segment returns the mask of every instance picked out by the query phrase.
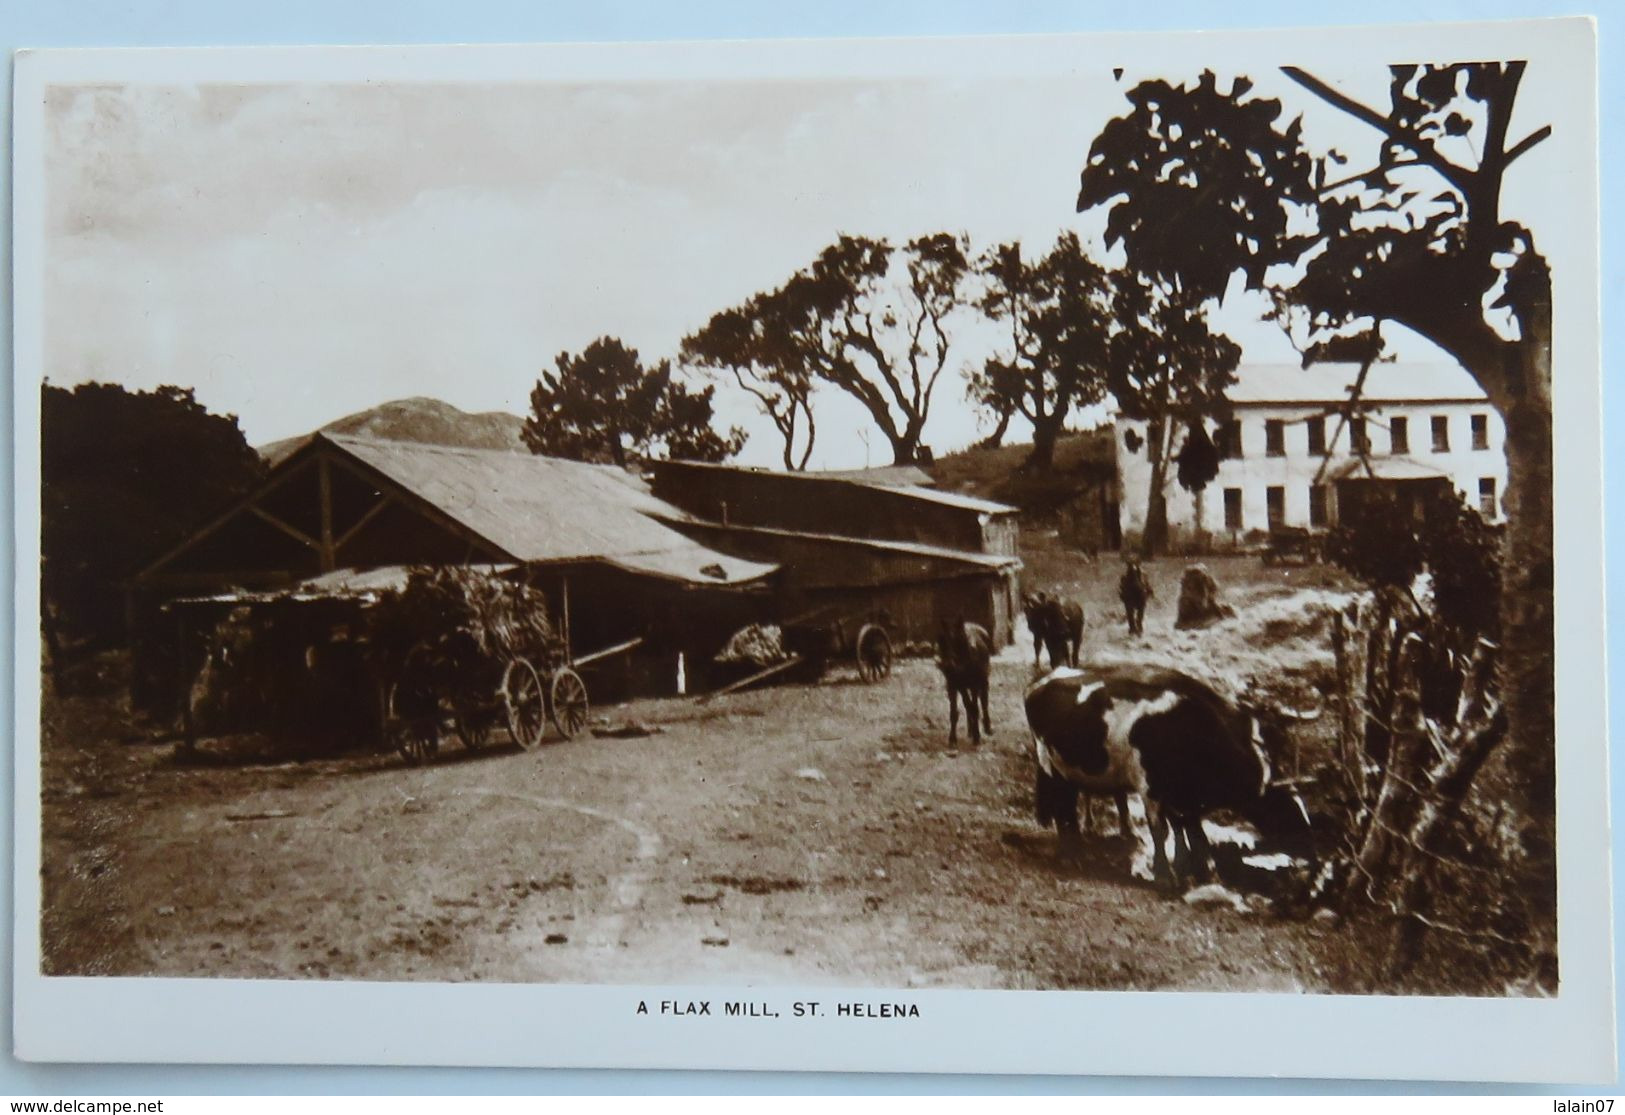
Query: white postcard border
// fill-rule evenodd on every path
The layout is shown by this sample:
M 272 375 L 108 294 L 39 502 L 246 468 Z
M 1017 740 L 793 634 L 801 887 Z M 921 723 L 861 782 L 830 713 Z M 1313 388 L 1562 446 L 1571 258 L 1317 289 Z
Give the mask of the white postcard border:
M 46 1061 L 474 1065 L 1290 1076 L 1521 1081 L 1612 1080 L 1614 1069 L 1603 600 L 1595 37 L 1588 20 L 1301 31 L 1152 33 L 948 39 L 462 47 L 56 51 L 25 52 L 17 57 L 14 184 L 16 599 L 16 849 L 14 1027 L 18 1057 Z M 353 982 L 50 978 L 39 975 L 38 581 L 38 390 L 42 366 L 44 188 L 41 91 L 55 81 L 462 81 L 819 76 L 997 76 L 1118 59 L 1148 59 L 1169 73 L 1331 59 L 1393 60 L 1398 37 L 1409 57 L 1519 57 L 1564 68 L 1571 111 L 1545 151 L 1572 191 L 1536 232 L 1553 266 L 1557 324 L 1555 359 L 1557 577 L 1561 994 L 1552 1000 L 1089 992 L 1022 992 L 394 984 Z M 898 1021 L 638 1018 L 637 1001 L 685 998 L 916 1003 L 922 1017 Z

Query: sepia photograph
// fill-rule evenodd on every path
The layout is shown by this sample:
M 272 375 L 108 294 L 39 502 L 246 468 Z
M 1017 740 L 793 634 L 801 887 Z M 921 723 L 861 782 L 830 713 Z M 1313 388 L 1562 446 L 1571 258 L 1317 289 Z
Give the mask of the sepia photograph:
M 20 595 L 19 688 L 36 694 L 37 873 L 17 872 L 38 978 L 746 988 L 733 997 L 650 990 L 622 1014 L 802 1017 L 774 988 L 827 989 L 814 1012 L 917 1019 L 915 991 L 1180 992 L 1550 1001 L 1571 992 L 1559 898 L 1559 753 L 1604 780 L 1605 742 L 1560 728 L 1558 662 L 1593 649 L 1559 645 L 1558 585 L 1601 558 L 1558 545 L 1564 492 L 1600 510 L 1600 477 L 1553 469 L 1561 380 L 1595 426 L 1595 259 L 1550 248 L 1595 234 L 1561 130 L 1596 145 L 1565 50 L 1589 73 L 1590 30 L 1526 52 L 1451 51 L 1442 37 L 1366 36 L 1344 55 L 1279 35 L 1251 50 L 1102 48 L 1089 38 L 1007 40 L 967 69 L 814 42 L 732 65 L 652 66 L 590 46 L 444 74 L 402 66 L 215 65 L 39 66 L 18 89 L 20 210 L 18 426 L 33 426 L 38 521 L 18 529 L 21 578 L 37 554 L 37 631 Z

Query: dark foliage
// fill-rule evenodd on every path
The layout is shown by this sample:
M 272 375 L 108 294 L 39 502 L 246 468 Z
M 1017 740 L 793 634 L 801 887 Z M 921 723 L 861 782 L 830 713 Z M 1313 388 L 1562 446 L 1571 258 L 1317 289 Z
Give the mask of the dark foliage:
M 760 410 L 773 424 L 782 439 L 782 463 L 787 470 L 804 470 L 813 451 L 817 430 L 811 401 L 816 382 L 812 364 L 798 344 L 799 329 L 808 324 L 808 317 L 796 307 L 793 284 L 775 291 L 755 295 L 743 305 L 715 313 L 704 328 L 682 339 L 680 360 L 695 367 L 729 373 L 738 387 L 755 399 Z
M 625 465 L 634 460 L 659 457 L 716 462 L 732 456 L 743 446 L 746 434 L 736 428 L 722 435 L 713 428 L 713 386 L 695 392 L 674 378 L 668 360 L 645 369 L 637 352 L 614 338 L 604 337 L 593 342 L 581 354 L 559 353 L 555 372 L 543 372 L 531 394 L 532 414 L 526 418 L 522 436 L 532 452 L 584 461 Z
M 69 390 L 46 385 L 42 387 L 41 436 L 43 604 L 52 641 L 115 641 L 121 638 L 124 618 L 123 583 L 204 520 L 248 492 L 266 471 L 262 460 L 246 441 L 234 415 L 213 415 L 197 402 L 193 390 L 169 386 L 136 393 L 118 385 L 92 383 Z
M 1055 443 L 1072 411 L 1097 403 L 1105 396 L 1112 318 L 1110 275 L 1105 269 L 1087 257 L 1075 233 L 1068 232 L 1038 261 L 1023 260 L 1020 243 L 1001 244 L 981 258 L 978 269 L 987 286 L 978 304 L 985 315 L 1009 329 L 1009 345 L 969 375 L 969 395 L 995 416 L 994 444 L 1001 438 L 1011 416 L 1020 412 L 1033 426 L 1034 442 L 1027 464 L 1042 471 L 1053 468 Z
M 1251 288 L 1262 287 L 1267 267 L 1295 259 L 1307 244 L 1288 232 L 1292 206 L 1313 203 L 1310 178 L 1313 162 L 1301 145 L 1301 122 L 1295 120 L 1280 130 L 1280 101 L 1245 97 L 1253 85 L 1246 77 L 1235 78 L 1229 91 L 1220 91 L 1214 74 L 1204 71 L 1194 87 L 1150 80 L 1128 91 L 1131 112 L 1108 123 L 1092 144 L 1081 179 L 1078 210 L 1111 203 L 1105 238 L 1109 247 L 1122 241 L 1131 265 L 1143 273 L 1179 283 L 1199 299 L 1222 298 L 1234 271 L 1241 270 Z
M 1424 571 L 1431 576 L 1432 606 L 1427 612 L 1453 636 L 1452 643 L 1469 643 L 1480 637 L 1498 639 L 1503 528 L 1485 522 L 1477 511 L 1454 499 L 1439 499 L 1420 521 L 1401 509 L 1396 501 L 1375 496 L 1355 506 L 1327 539 L 1327 558 L 1373 588 L 1408 589 Z
M 1191 422 L 1176 458 L 1178 483 L 1187 491 L 1199 493 L 1218 476 L 1220 461 L 1218 450 L 1207 430 L 1204 421 Z
M 952 317 L 964 306 L 971 267 L 964 240 L 947 232 L 918 237 L 899 247 L 884 239 L 842 235 L 776 290 L 755 296 L 742 306 L 714 317 L 704 330 L 684 340 L 684 358 L 706 367 L 727 369 L 764 410 L 784 438 L 786 467 L 804 467 L 813 434 L 807 398 L 818 382 L 849 394 L 863 407 L 891 446 L 895 463 L 912 463 L 923 456 L 922 436 L 936 387 L 952 352 Z

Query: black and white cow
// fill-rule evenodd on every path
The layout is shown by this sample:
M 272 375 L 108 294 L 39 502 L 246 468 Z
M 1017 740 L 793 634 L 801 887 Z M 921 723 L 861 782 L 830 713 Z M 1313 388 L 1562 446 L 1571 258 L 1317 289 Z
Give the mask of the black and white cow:
M 1180 873 L 1195 877 L 1206 873 L 1210 851 L 1201 823 L 1204 814 L 1229 809 L 1255 825 L 1268 848 L 1313 861 L 1313 836 L 1304 803 L 1291 788 L 1273 785 L 1271 755 L 1285 752 L 1285 734 L 1272 713 L 1227 700 L 1206 684 L 1179 671 L 1153 666 L 1126 665 L 1054 670 L 1028 690 L 1025 703 L 1037 764 L 1037 815 L 1041 824 L 1055 823 L 1062 854 L 1075 854 L 1079 845 L 1077 798 L 1079 792 L 1140 793 L 1153 836 L 1153 875 L 1178 886 Z M 1170 830 L 1175 838 L 1175 860 L 1171 865 L 1164 848 Z

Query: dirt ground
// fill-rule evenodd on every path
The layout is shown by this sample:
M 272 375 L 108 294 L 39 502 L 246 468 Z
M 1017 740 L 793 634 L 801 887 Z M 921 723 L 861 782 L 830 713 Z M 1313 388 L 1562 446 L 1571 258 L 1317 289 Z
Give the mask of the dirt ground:
M 1032 771 L 1020 697 L 1033 672 L 1026 635 L 994 665 L 992 740 L 949 748 L 942 686 L 930 661 L 906 660 L 876 687 L 837 672 L 822 684 L 747 691 L 706 705 L 675 698 L 594 710 L 612 726 L 636 721 L 659 730 L 641 739 L 580 736 L 525 753 L 504 745 L 469 754 L 453 743 L 425 768 L 383 754 L 304 762 L 178 766 L 171 745 L 139 742 L 106 698 L 53 700 L 44 733 L 45 970 L 58 974 L 653 983 L 796 983 L 891 987 L 1362 990 L 1369 949 L 1346 926 L 1188 904 L 1131 875 L 1132 844 L 1114 837 L 1104 808 L 1082 864 L 1062 866 L 1032 816 Z M 1339 587 L 1324 570 L 1266 570 L 1251 558 L 1208 562 L 1242 614 L 1208 632 L 1174 635 L 1171 626 L 1181 561 L 1156 562 L 1147 637 L 1130 641 L 1113 606 L 1117 563 L 1085 564 L 1037 540 L 1027 582 L 1083 597 L 1089 616 L 1084 657 L 1154 657 L 1288 675 L 1312 656 L 1314 596 Z

